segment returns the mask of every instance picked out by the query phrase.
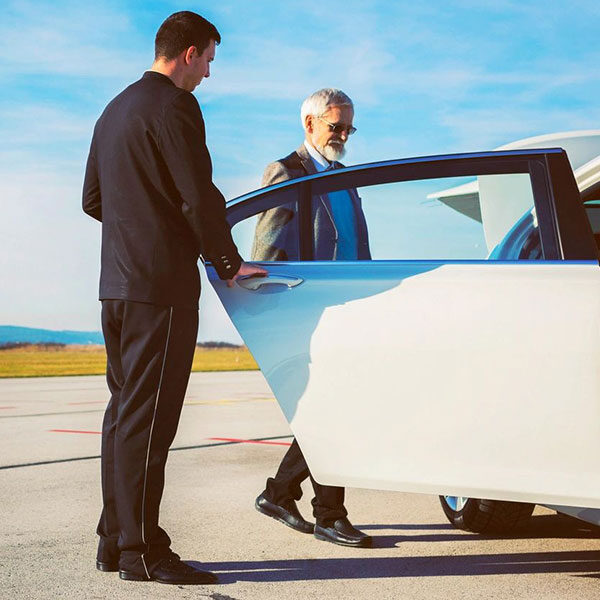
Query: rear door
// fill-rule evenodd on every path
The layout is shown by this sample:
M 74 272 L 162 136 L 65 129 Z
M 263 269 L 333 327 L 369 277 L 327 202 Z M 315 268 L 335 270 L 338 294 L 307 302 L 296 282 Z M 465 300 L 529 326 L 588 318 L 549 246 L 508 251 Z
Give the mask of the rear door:
M 569 505 L 600 507 L 600 287 L 597 251 L 565 153 L 559 150 L 501 152 L 421 158 L 352 167 L 283 183 L 230 202 L 227 213 L 243 258 L 286 258 L 264 261 L 269 277 L 242 281 L 228 289 L 208 264 L 209 277 L 228 313 L 261 368 L 297 438 L 317 481 L 327 484 Z M 338 190 L 358 191 L 367 223 L 371 260 L 323 260 L 314 210 Z M 263 212 L 276 209 L 268 232 L 260 225 Z M 470 192 L 448 203 L 448 191 L 462 187 Z

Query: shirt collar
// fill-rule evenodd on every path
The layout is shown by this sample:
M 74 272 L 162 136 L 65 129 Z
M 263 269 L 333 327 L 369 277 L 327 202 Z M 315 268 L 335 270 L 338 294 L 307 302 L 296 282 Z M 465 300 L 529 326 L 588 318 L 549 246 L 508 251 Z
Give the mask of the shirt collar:
M 316 168 L 317 172 L 325 171 L 330 167 L 330 163 L 305 139 L 304 144 Z

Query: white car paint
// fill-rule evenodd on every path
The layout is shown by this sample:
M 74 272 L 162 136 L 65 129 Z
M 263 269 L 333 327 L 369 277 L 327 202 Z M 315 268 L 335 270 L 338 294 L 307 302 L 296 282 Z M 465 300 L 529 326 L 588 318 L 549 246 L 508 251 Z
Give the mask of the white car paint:
M 537 263 L 495 264 L 483 261 L 461 263 L 386 261 L 368 263 L 368 278 L 365 263 L 263 263 L 273 275 L 301 277 L 305 282 L 292 289 L 276 284 L 271 293 L 227 288 L 210 269 L 211 281 L 244 340 L 251 349 L 299 441 L 315 478 L 325 484 L 600 508 L 600 369 L 600 270 L 597 263 Z
M 435 195 L 450 205 L 493 228 L 486 235 L 489 245 L 532 204 L 531 185 L 536 183 L 543 256 L 568 260 L 406 261 L 264 263 L 271 274 L 258 286 L 254 281 L 230 290 L 208 268 L 210 279 L 243 338 L 258 362 L 295 433 L 316 478 L 324 483 L 561 505 L 557 508 L 592 522 L 600 522 L 600 469 L 596 465 L 600 441 L 600 271 L 575 184 L 569 177 L 565 155 L 555 150 L 522 153 L 532 179 L 522 171 L 522 162 L 501 189 L 465 185 Z M 337 178 L 345 186 L 367 175 L 367 185 L 442 172 L 451 177 L 461 169 L 445 161 L 458 156 L 407 159 L 340 170 L 323 176 Z M 589 157 L 588 141 L 598 144 L 600 132 L 571 132 L 573 151 L 583 161 L 580 181 L 596 181 L 598 160 Z M 233 220 L 247 218 L 273 205 L 279 186 L 263 194 L 259 191 L 230 203 Z M 473 173 L 465 159 L 490 161 L 481 172 L 492 173 L 520 154 L 458 157 L 464 172 Z M 512 198 L 514 207 L 499 212 L 480 206 L 483 196 L 506 202 Z M 564 236 L 559 249 L 552 236 L 556 226 Z M 559 180 L 560 195 L 545 194 Z M 335 190 L 336 178 L 319 184 Z M 293 184 L 296 189 L 311 189 L 313 184 Z M 400 163 L 411 167 L 397 175 Z M 495 234 L 493 223 L 503 221 Z M 561 217 L 552 212 L 558 205 Z

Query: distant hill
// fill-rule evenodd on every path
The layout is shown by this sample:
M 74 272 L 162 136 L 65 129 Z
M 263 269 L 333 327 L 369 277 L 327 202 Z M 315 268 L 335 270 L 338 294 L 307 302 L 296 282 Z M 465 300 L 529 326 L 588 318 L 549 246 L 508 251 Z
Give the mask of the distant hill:
M 90 332 L 65 330 L 61 331 L 23 327 L 8 325 L 0 325 L 0 346 L 7 344 L 19 343 L 42 344 L 52 343 L 63 344 L 104 344 L 103 332 L 97 331 Z M 238 348 L 242 346 L 222 341 L 205 341 L 196 343 L 200 347 L 209 348 Z
M 104 344 L 103 334 L 99 331 L 84 332 L 86 331 L 70 331 L 68 330 L 58 331 L 6 325 L 0 325 L 0 344 L 13 343 L 49 343 L 72 344 Z

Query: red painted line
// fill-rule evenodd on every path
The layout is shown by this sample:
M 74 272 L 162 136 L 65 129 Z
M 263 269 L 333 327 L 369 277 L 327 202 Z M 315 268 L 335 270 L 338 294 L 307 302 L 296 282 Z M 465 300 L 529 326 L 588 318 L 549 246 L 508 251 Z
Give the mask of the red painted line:
M 291 443 L 287 442 L 264 441 L 256 440 L 250 440 L 233 438 L 211 437 L 210 440 L 219 441 L 233 442 L 242 443 L 263 444 L 268 445 L 274 445 L 291 446 Z
M 14 406 L 0 406 L 0 409 L 13 409 L 17 407 Z
M 74 402 L 70 402 L 66 404 L 68 405 L 76 405 L 95 404 L 100 403 L 105 404 L 109 401 L 106 400 L 101 400 L 103 401 L 92 401 Z
M 92 434 L 100 434 L 103 432 L 99 431 L 85 431 L 81 430 L 59 429 L 52 429 L 48 431 L 50 432 L 67 433 L 71 433 Z

